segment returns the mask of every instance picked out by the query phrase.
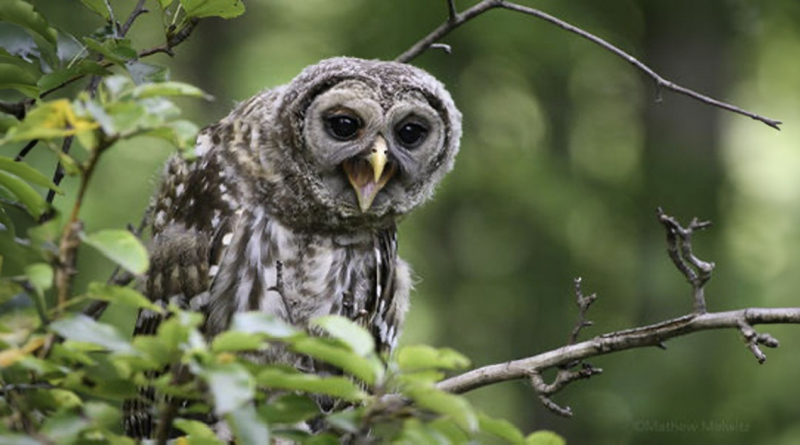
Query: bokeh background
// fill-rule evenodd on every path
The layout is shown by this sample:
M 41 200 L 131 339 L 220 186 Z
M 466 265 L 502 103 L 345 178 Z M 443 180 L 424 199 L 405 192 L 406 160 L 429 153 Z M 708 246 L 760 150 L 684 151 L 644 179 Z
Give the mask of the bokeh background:
M 657 205 L 686 222 L 693 216 L 714 221 L 713 229 L 696 237 L 696 254 L 718 265 L 707 291 L 711 311 L 753 307 L 799 306 L 800 272 L 800 4 L 794 0 L 605 0 L 523 1 L 605 38 L 680 84 L 786 122 L 781 131 L 655 88 L 651 80 L 605 50 L 549 24 L 508 11 L 494 10 L 462 27 L 444 39 L 454 53 L 432 50 L 413 62 L 445 82 L 464 114 L 464 137 L 457 165 L 432 201 L 400 226 L 401 252 L 419 276 L 403 342 L 452 347 L 470 357 L 476 366 L 528 356 L 564 345 L 576 317 L 572 291 L 572 278 L 582 276 L 585 290 L 601 296 L 589 314 L 595 325 L 583 333 L 587 336 L 663 320 L 691 311 L 691 291 L 666 256 L 663 232 L 654 215 Z M 568 387 L 554 399 L 573 408 L 576 417 L 564 420 L 543 408 L 526 382 L 505 383 L 476 391 L 469 396 L 484 412 L 509 419 L 525 431 L 551 428 L 575 444 L 800 444 L 800 326 L 761 326 L 781 340 L 781 348 L 767 351 L 769 361 L 759 366 L 736 331 L 706 332 L 670 341 L 667 350 L 641 349 L 590 360 L 606 373 Z M 181 101 L 185 116 L 202 125 L 219 119 L 237 102 L 261 90 L 287 82 L 306 65 L 338 54 L 391 60 L 445 19 L 446 1 L 292 0 L 247 0 L 247 14 L 234 20 L 206 20 L 173 59 L 160 55 L 151 59 L 169 65 L 173 79 L 196 84 L 216 98 L 215 102 Z M 109 152 L 99 166 L 82 215 L 91 231 L 137 223 L 157 182 L 159 167 L 172 149 L 153 139 L 140 139 Z M 102 26 L 100 17 L 77 13 L 77 1 L 38 0 L 32 3 L 63 29 L 79 34 Z M 107 277 L 112 268 L 88 249 L 81 250 L 79 284 Z M 131 33 L 138 45 L 160 44 L 157 15 L 139 21 Z M 52 171 L 53 158 L 42 149 L 28 158 L 43 171 Z M 134 1 L 110 2 L 125 17 Z M 108 317 L 130 324 L 131 315 L 112 311 Z M 59 207 L 70 206 L 69 197 L 56 200 Z M 459 10 L 476 2 L 457 0 Z

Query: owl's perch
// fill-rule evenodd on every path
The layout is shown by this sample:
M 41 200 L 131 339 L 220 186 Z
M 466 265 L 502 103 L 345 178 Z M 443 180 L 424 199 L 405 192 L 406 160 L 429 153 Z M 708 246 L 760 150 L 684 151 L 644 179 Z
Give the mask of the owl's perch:
M 727 103 L 717 100 L 675 83 L 661 76 L 652 69 L 634 57 L 614 45 L 599 37 L 542 11 L 504 0 L 484 0 L 458 14 L 453 0 L 448 0 L 449 18 L 437 28 L 424 37 L 395 59 L 395 61 L 407 63 L 420 55 L 430 48 L 435 46 L 440 39 L 465 23 L 490 10 L 500 8 L 532 16 L 545 21 L 577 35 L 597 45 L 621 58 L 651 78 L 655 82 L 657 97 L 663 89 L 687 96 L 711 106 L 742 115 L 761 122 L 775 129 L 780 130 L 781 121 L 768 118 Z
M 694 220 L 686 227 L 681 226 L 676 219 L 658 209 L 658 217 L 667 232 L 667 251 L 674 264 L 693 287 L 694 311 L 684 316 L 650 325 L 603 334 L 579 343 L 575 343 L 582 328 L 591 324 L 584 316 L 596 298 L 595 294 L 584 296 L 579 279 L 575 281 L 576 301 L 579 307 L 579 318 L 566 346 L 527 358 L 481 367 L 439 382 L 438 388 L 453 393 L 460 394 L 488 385 L 510 380 L 529 378 L 544 406 L 561 415 L 572 416 L 571 409 L 556 404 L 550 397 L 571 382 L 602 373 L 602 369 L 596 368 L 582 361 L 588 358 L 630 349 L 655 346 L 663 348 L 666 340 L 706 330 L 719 329 L 736 329 L 740 331 L 748 347 L 760 363 L 766 362 L 766 355 L 760 350 L 760 345 L 772 348 L 779 346 L 778 340 L 766 333 L 758 334 L 752 326 L 759 324 L 800 324 L 800 308 L 752 308 L 723 312 L 707 312 L 703 286 L 710 280 L 714 264 L 700 260 L 692 252 L 692 233 L 707 228 L 711 223 Z M 555 380 L 548 385 L 542 378 L 542 372 L 552 368 L 559 368 Z

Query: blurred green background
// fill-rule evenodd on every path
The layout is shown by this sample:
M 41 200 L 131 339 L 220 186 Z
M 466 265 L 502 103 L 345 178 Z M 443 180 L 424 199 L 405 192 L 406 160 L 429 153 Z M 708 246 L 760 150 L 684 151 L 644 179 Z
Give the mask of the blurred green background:
M 661 320 L 691 311 L 691 290 L 669 261 L 654 210 L 658 205 L 685 222 L 694 216 L 715 221 L 711 230 L 696 237 L 696 254 L 718 265 L 707 291 L 710 310 L 718 311 L 755 306 L 798 306 L 800 258 L 800 5 L 796 0 L 613 0 L 523 1 L 607 39 L 680 84 L 787 123 L 782 131 L 654 88 L 653 82 L 610 53 L 554 26 L 508 11 L 496 10 L 474 20 L 444 39 L 454 53 L 432 50 L 413 62 L 444 81 L 464 113 L 464 135 L 459 160 L 434 200 L 401 224 L 401 252 L 419 276 L 403 341 L 453 347 L 469 356 L 476 366 L 528 356 L 564 345 L 575 320 L 572 278 L 582 276 L 585 291 L 599 293 L 584 337 Z M 574 419 L 562 419 L 543 408 L 526 382 L 513 382 L 475 391 L 470 398 L 490 415 L 508 418 L 524 430 L 553 429 L 574 444 L 800 444 L 800 326 L 760 326 L 783 342 L 760 366 L 735 331 L 707 332 L 668 342 L 668 350 L 641 349 L 590 360 L 606 373 L 570 386 L 554 398 L 575 411 Z M 186 116 L 201 125 L 218 120 L 237 102 L 261 90 L 287 82 L 306 65 L 338 54 L 391 60 L 445 19 L 446 1 L 292 0 L 247 0 L 247 14 L 235 20 L 205 20 L 173 59 L 160 55 L 151 59 L 170 65 L 173 79 L 194 83 L 217 98 L 214 102 L 181 101 Z M 112 150 L 101 162 L 82 215 L 91 231 L 137 223 L 158 180 L 158 171 L 170 148 L 148 138 Z M 32 3 L 61 28 L 80 34 L 103 25 L 97 16 L 75 13 L 78 1 L 39 0 Z M 79 284 L 107 277 L 112 268 L 88 249 L 81 250 Z M 142 46 L 161 44 L 155 16 L 143 18 L 131 32 Z M 42 149 L 28 159 L 43 170 L 51 171 L 53 158 Z M 134 4 L 133 0 L 111 2 L 123 18 Z M 69 198 L 57 199 L 60 209 L 70 205 Z M 476 2 L 456 1 L 460 10 Z

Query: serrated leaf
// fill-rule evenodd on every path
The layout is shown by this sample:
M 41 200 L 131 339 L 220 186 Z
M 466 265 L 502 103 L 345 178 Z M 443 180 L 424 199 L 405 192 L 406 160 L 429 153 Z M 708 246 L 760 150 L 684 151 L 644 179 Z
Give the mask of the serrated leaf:
M 158 313 L 164 313 L 163 309 L 136 290 L 131 288 L 104 284 L 95 282 L 89 284 L 88 297 L 92 299 L 116 303 L 139 309 L 148 309 Z
M 39 88 L 37 87 L 36 80 L 31 74 L 18 66 L 6 63 L 0 63 L 0 90 L 5 89 L 14 89 L 21 92 L 27 96 L 35 98 L 39 96 Z
M 320 327 L 332 337 L 338 339 L 344 343 L 360 356 L 366 356 L 374 351 L 375 345 L 372 334 L 362 327 L 344 317 L 336 315 L 331 315 L 317 318 L 311 321 L 310 325 Z
M 164 81 L 166 82 L 148 83 L 139 85 L 133 89 L 132 94 L 133 98 L 141 98 L 165 96 L 185 96 L 190 97 L 211 98 L 208 95 L 198 88 L 192 85 L 184 83 L 172 81 Z
M 231 331 L 227 331 L 216 336 L 212 342 L 211 348 L 212 352 L 235 352 L 253 350 L 259 349 L 263 344 L 262 339 L 257 336 L 241 332 Z
M 276 369 L 266 369 L 259 373 L 257 380 L 259 384 L 270 388 L 302 391 L 313 394 L 324 394 L 350 401 L 362 401 L 367 394 L 362 390 L 352 381 L 344 377 L 322 377 L 315 375 L 300 373 L 291 373 Z
M 447 416 L 456 423 L 459 427 L 468 432 L 472 433 L 478 430 L 479 423 L 477 415 L 471 405 L 463 397 L 443 392 L 431 386 L 417 386 L 408 389 L 403 393 L 411 398 L 420 406 L 440 414 Z
M 82 236 L 83 241 L 95 248 L 108 258 L 134 274 L 141 274 L 147 271 L 149 267 L 149 261 L 147 252 L 145 248 L 137 237 L 127 230 L 115 229 L 109 229 Z
M 527 445 L 566 445 L 566 441 L 562 437 L 555 433 L 550 431 L 542 430 L 533 433 L 526 437 L 524 443 Z
M 236 444 L 249 445 L 260 445 L 272 443 L 268 426 L 258 415 L 252 404 L 246 404 L 234 410 L 227 415 L 226 419 L 230 425 L 236 439 Z
M 403 372 L 411 372 L 432 369 L 455 369 L 464 368 L 469 365 L 469 360 L 461 354 L 449 348 L 443 348 L 439 349 L 424 345 L 405 346 L 399 350 L 397 354 L 397 362 Z
M 367 358 L 360 356 L 348 348 L 333 344 L 321 338 L 304 338 L 291 342 L 291 347 L 294 351 L 311 356 L 336 366 L 348 373 L 360 379 L 370 385 L 374 385 L 383 381 L 385 370 L 382 364 L 378 358 L 374 356 Z
M 106 20 L 109 20 L 110 16 L 110 13 L 104 0 L 81 0 L 82 3 L 89 9 L 99 15 Z
M 272 339 L 285 339 L 296 336 L 302 332 L 297 329 L 272 315 L 262 312 L 242 312 L 235 313 L 229 330 L 250 334 L 263 334 Z
M 259 415 L 271 424 L 293 424 L 311 419 L 318 416 L 320 413 L 319 405 L 308 397 L 295 394 L 287 394 L 270 400 L 270 402 L 259 407 Z
M 87 343 L 98 345 L 115 352 L 130 354 L 135 352 L 131 344 L 117 329 L 110 325 L 98 322 L 82 313 L 68 318 L 57 320 L 50 325 L 50 329 L 66 339 L 78 342 Z
M 1 170 L 0 171 L 0 186 L 4 187 L 20 201 L 27 210 L 29 214 L 38 219 L 45 211 L 48 207 L 47 203 L 41 195 L 27 183 L 16 176 Z
M 521 432 L 512 424 L 508 421 L 503 419 L 498 419 L 492 418 L 483 413 L 479 413 L 478 417 L 480 429 L 483 432 L 492 434 L 513 444 L 523 444 L 525 439 Z
M 0 156 L 0 169 L 10 173 L 30 183 L 51 189 L 60 193 L 63 193 L 50 179 L 28 165 L 22 162 L 18 162 L 10 158 Z
M 180 0 L 188 17 L 195 17 L 199 18 L 208 17 L 212 17 L 231 18 L 239 16 L 245 12 L 245 6 L 241 0 Z
M 0 4 L 0 19 L 12 23 L 16 24 L 36 33 L 52 45 L 56 45 L 57 37 L 57 33 L 55 29 L 51 27 L 45 18 L 35 10 L 33 5 L 22 0 L 3 0 Z
M 225 415 L 243 406 L 252 400 L 255 395 L 255 380 L 251 374 L 241 365 L 236 363 L 228 363 L 224 364 L 214 364 L 204 369 L 202 375 L 207 384 L 214 400 L 214 412 L 218 415 Z

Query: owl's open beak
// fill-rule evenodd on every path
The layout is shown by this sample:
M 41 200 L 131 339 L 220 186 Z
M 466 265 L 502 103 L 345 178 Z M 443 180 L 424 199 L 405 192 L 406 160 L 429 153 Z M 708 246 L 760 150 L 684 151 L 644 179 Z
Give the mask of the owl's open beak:
M 366 157 L 362 154 L 347 160 L 343 163 L 343 168 L 356 194 L 358 202 L 362 212 L 366 212 L 370 207 L 377 193 L 384 187 L 395 171 L 395 163 L 388 163 L 388 149 L 384 137 L 378 136 Z

